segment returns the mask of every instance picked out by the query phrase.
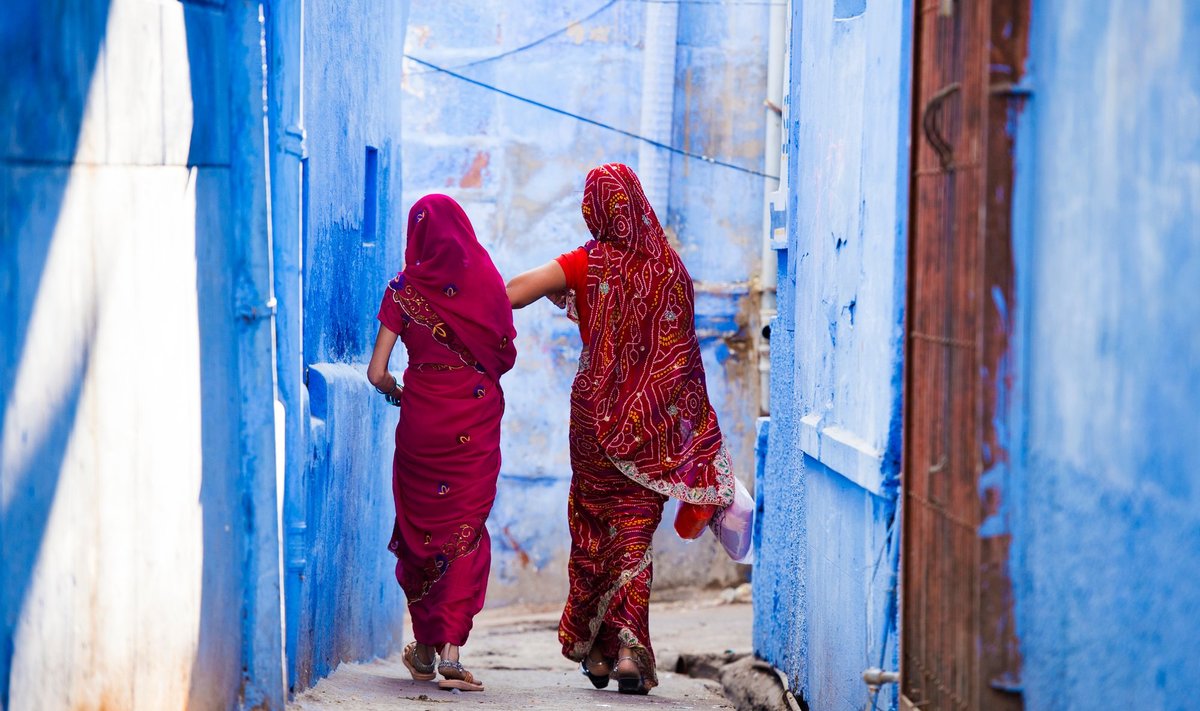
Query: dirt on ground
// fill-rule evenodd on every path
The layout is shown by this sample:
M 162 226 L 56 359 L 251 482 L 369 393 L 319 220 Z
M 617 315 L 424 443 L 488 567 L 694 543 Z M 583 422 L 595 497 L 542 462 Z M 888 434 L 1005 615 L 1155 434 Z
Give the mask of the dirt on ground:
M 647 696 L 618 695 L 615 682 L 604 690 L 597 690 L 579 673 L 577 665 L 562 657 L 557 639 L 558 607 L 510 607 L 484 611 L 477 619 L 469 642 L 462 650 L 462 663 L 484 682 L 485 692 L 452 692 L 439 690 L 434 682 L 413 682 L 398 655 L 364 664 L 343 664 L 335 673 L 295 699 L 288 709 L 299 711 L 407 709 L 429 711 L 449 711 L 456 708 L 512 711 L 638 708 L 705 710 L 736 708 L 725 696 L 720 682 L 712 678 L 697 678 L 674 670 L 703 667 L 694 660 L 707 658 L 709 667 L 750 653 L 752 615 L 746 590 L 673 593 L 670 600 L 657 601 L 651 604 L 651 635 L 657 656 L 660 685 Z M 714 676 L 700 670 L 697 676 Z

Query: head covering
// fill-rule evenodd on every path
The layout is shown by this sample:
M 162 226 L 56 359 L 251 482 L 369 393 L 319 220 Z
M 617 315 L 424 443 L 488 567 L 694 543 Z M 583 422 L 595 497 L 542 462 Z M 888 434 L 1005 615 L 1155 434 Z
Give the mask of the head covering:
M 412 285 L 431 305 L 468 349 L 486 373 L 496 379 L 513 367 L 516 355 L 512 310 L 504 282 L 487 252 L 479 243 L 467 215 L 455 200 L 443 194 L 430 194 L 419 199 L 409 210 L 405 268 L 396 281 Z
M 594 168 L 587 176 L 582 207 L 583 217 L 597 243 L 589 251 L 587 295 L 591 308 L 582 327 L 589 335 L 588 364 L 576 381 L 576 389 L 594 427 L 601 450 L 623 473 L 647 487 L 690 503 L 726 505 L 732 501 L 734 480 L 716 415 L 707 396 L 705 376 L 694 324 L 694 294 L 691 276 L 669 242 L 632 169 L 616 163 Z

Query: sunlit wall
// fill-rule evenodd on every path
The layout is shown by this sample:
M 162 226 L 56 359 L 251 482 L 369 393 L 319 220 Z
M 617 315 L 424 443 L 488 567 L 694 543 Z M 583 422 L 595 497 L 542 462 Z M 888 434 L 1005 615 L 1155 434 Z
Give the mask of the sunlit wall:
M 260 133 L 245 132 L 247 116 L 261 127 L 261 77 L 239 71 L 245 58 L 259 58 L 257 7 L 105 0 L 64 0 L 10 4 L 0 18 L 4 76 L 0 84 L 0 407 L 0 708 L 228 708 L 242 693 L 254 700 L 257 682 L 243 676 L 255 644 L 244 637 L 247 558 L 244 535 L 257 505 L 243 499 L 256 472 L 274 479 L 270 448 L 255 452 L 255 439 L 239 437 L 249 397 L 270 412 L 271 391 L 238 365 L 270 324 L 238 316 L 261 302 L 246 247 L 266 245 L 265 175 Z

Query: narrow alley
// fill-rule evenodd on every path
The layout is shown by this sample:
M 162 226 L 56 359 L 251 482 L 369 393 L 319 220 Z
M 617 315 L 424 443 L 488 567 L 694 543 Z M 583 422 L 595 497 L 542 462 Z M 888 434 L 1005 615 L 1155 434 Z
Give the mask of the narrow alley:
M 1200 582 L 1200 0 L 5 0 L 0 28 L 0 711 L 201 711 L 701 709 L 748 711 L 1195 711 Z M 454 694 L 412 681 L 399 655 L 411 641 L 434 646 L 467 639 L 462 659 L 487 690 Z M 563 612 L 562 635 L 571 658 L 623 656 L 624 692 L 596 691 L 563 655 L 556 631 Z M 640 697 L 649 668 L 662 684 Z

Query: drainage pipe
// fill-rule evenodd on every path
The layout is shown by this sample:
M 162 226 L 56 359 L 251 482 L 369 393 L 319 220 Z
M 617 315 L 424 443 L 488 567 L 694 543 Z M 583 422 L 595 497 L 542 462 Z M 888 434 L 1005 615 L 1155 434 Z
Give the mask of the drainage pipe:
M 679 3 L 645 3 L 645 31 L 640 129 L 641 135 L 663 144 L 671 145 L 674 108 L 676 56 L 679 9 Z M 642 141 L 638 154 L 638 173 L 647 196 L 661 222 L 667 222 L 671 153 Z
M 787 75 L 787 33 L 790 2 L 772 5 L 769 11 L 769 32 L 766 98 L 764 102 L 765 127 L 764 148 L 764 172 L 770 175 L 778 175 L 780 179 L 764 178 L 764 217 L 760 259 L 761 269 L 758 281 L 759 301 L 759 331 L 755 336 L 760 378 L 760 410 L 762 415 L 770 415 L 770 369 L 769 342 L 763 330 L 769 326 L 776 313 L 776 297 L 778 260 L 772 238 L 786 242 L 786 227 L 781 227 L 781 234 L 776 236 L 776 225 L 785 209 L 787 198 L 786 166 L 783 156 L 784 89 Z

